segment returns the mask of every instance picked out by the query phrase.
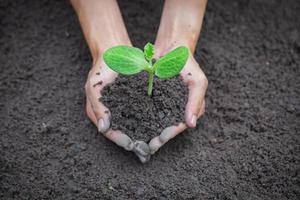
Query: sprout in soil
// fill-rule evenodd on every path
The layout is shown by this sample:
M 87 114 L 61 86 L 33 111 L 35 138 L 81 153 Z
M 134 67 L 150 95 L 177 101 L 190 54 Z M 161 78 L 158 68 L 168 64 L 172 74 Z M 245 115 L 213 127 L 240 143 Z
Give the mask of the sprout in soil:
M 144 52 L 138 48 L 126 46 L 125 45 L 115 46 L 106 50 L 103 56 L 105 63 L 114 71 L 121 74 L 126 75 L 131 75 L 136 74 L 144 70 L 149 74 L 148 87 L 148 95 L 151 96 L 152 95 L 153 83 L 154 75 L 162 79 L 171 78 L 179 74 L 182 69 L 186 63 L 188 56 L 188 48 L 183 46 L 178 47 L 157 60 L 155 63 L 153 63 L 154 45 L 150 43 L 147 43 L 144 48 Z

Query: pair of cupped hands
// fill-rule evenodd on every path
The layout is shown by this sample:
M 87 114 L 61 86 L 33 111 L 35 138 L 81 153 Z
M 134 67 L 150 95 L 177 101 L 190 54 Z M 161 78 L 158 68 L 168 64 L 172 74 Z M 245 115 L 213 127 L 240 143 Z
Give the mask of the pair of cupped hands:
M 89 118 L 97 127 L 99 132 L 103 134 L 104 136 L 118 145 L 129 151 L 133 151 L 138 157 L 142 163 L 149 161 L 151 155 L 153 154 L 166 143 L 187 128 L 195 128 L 198 118 L 205 113 L 205 94 L 208 83 L 207 79 L 191 52 L 189 52 L 189 57 L 185 65 L 180 74 L 182 80 L 188 88 L 189 91 L 188 96 L 188 101 L 185 108 L 185 121 L 169 127 L 167 127 L 157 136 L 151 139 L 148 145 L 143 141 L 134 141 L 124 133 L 119 130 L 114 130 L 110 128 L 111 118 L 112 113 L 109 110 L 101 101 L 101 92 L 105 86 L 114 82 L 118 76 L 118 74 L 110 69 L 105 63 L 101 55 L 94 63 L 89 73 L 85 86 L 86 96 L 86 111 Z M 160 55 L 156 55 L 153 57 L 158 58 L 169 52 L 169 50 Z

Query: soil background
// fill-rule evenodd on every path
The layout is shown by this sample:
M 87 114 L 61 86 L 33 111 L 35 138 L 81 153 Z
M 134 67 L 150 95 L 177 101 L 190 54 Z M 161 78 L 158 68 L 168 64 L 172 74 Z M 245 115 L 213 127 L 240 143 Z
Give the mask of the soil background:
M 200 120 L 196 129 L 186 131 L 167 144 L 146 164 L 141 164 L 133 153 L 125 151 L 104 138 L 89 121 L 84 112 L 84 85 L 91 63 L 91 59 L 75 15 L 68 1 L 22 0 L 0 0 L 0 7 L 0 151 L 0 199 L 207 199 L 280 200 L 300 198 L 300 138 L 299 134 L 300 48 L 300 1 L 266 0 L 213 0 L 209 1 L 196 56 L 208 78 L 209 84 L 206 100 L 206 115 Z M 123 1 L 119 2 L 130 35 L 135 46 L 142 47 L 148 41 L 154 41 L 162 9 L 162 1 Z

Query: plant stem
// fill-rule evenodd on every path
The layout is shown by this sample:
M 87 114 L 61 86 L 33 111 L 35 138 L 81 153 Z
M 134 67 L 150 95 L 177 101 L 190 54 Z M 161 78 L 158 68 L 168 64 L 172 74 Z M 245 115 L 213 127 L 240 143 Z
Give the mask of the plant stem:
M 148 96 L 151 96 L 152 94 L 153 86 L 154 72 L 153 70 L 153 72 L 149 72 L 148 87 Z

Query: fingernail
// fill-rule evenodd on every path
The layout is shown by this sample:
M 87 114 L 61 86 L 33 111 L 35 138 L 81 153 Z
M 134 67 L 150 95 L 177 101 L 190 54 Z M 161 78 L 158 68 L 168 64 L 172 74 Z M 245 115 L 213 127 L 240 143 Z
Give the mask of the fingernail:
M 104 120 L 101 118 L 98 122 L 98 131 L 101 132 L 102 132 L 104 125 Z
M 101 118 L 100 120 L 99 118 L 98 125 L 98 131 L 102 133 L 103 134 L 107 132 L 110 127 L 110 123 L 109 119 L 105 119 Z
M 197 118 L 196 115 L 193 115 L 191 121 L 192 126 L 195 127 L 196 125 Z

